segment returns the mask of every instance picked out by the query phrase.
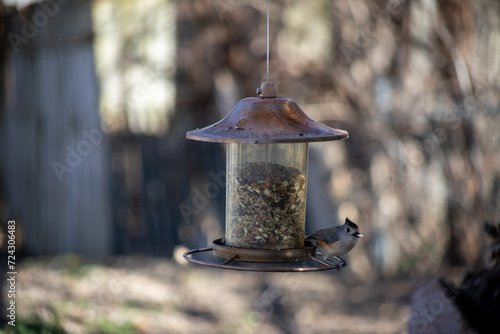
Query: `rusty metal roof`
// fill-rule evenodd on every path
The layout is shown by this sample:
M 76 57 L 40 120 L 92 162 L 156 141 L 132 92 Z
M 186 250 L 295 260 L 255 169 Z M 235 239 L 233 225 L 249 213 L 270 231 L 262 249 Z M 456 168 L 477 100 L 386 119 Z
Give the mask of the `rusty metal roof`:
M 274 84 L 271 90 L 268 85 L 273 83 L 264 83 L 259 97 L 242 99 L 227 116 L 218 122 L 203 128 L 187 132 L 186 137 L 189 139 L 208 142 L 231 143 L 287 143 L 333 141 L 348 138 L 348 131 L 332 128 L 317 122 L 308 117 L 293 100 L 281 97 L 275 97 Z

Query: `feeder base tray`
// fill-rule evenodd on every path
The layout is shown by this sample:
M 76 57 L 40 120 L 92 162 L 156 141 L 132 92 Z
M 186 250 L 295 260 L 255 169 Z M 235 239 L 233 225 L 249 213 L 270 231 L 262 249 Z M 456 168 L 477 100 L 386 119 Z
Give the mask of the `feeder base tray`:
M 335 269 L 339 270 L 347 264 L 343 263 L 331 263 L 323 261 L 315 257 L 315 247 L 306 244 L 304 248 L 300 249 L 284 250 L 272 250 L 254 249 L 233 247 L 225 245 L 221 239 L 217 239 L 213 241 L 212 246 L 201 249 L 194 249 L 185 253 L 184 257 L 187 261 L 201 265 L 225 269 L 249 271 L 278 272 L 300 272 L 317 271 Z M 224 261 L 220 262 L 221 257 Z M 196 253 L 198 258 L 194 256 Z
M 307 245 L 300 249 L 295 249 L 277 250 L 265 249 L 243 248 L 225 245 L 222 239 L 215 239 L 212 245 L 213 254 L 218 257 L 226 259 L 235 257 L 233 260 L 247 262 L 267 263 L 300 262 L 307 261 L 315 252 L 315 247 Z

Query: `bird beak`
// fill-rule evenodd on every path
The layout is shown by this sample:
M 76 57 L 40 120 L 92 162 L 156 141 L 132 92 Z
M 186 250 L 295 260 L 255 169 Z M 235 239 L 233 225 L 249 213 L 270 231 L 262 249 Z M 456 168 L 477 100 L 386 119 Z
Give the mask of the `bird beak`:
M 354 236 L 358 238 L 360 238 L 364 236 L 361 234 L 362 233 L 356 232 L 352 235 Z

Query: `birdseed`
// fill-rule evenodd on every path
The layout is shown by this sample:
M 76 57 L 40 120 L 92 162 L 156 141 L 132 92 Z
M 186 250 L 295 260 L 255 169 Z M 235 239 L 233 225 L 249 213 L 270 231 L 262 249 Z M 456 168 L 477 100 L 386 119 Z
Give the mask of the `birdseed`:
M 306 177 L 296 168 L 283 166 L 275 163 L 268 163 L 256 162 L 234 167 L 229 176 L 230 194 L 226 226 L 226 243 L 231 246 L 247 248 L 280 249 L 293 249 L 302 248 L 304 244 L 305 207 L 306 195 Z

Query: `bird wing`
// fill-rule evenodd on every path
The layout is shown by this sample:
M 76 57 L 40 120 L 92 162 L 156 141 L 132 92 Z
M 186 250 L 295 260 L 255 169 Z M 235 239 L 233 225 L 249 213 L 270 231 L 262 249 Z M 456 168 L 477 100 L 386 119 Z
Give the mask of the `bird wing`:
M 315 246 L 319 246 L 319 245 L 318 241 L 321 240 L 325 239 L 324 238 L 322 231 L 323 230 L 319 230 L 306 237 L 305 239 L 309 241 Z
M 321 240 L 326 242 L 329 244 L 339 240 L 338 236 L 336 232 L 336 228 L 329 228 L 327 229 L 320 229 L 309 236 L 306 238 L 310 240 L 312 239 Z

